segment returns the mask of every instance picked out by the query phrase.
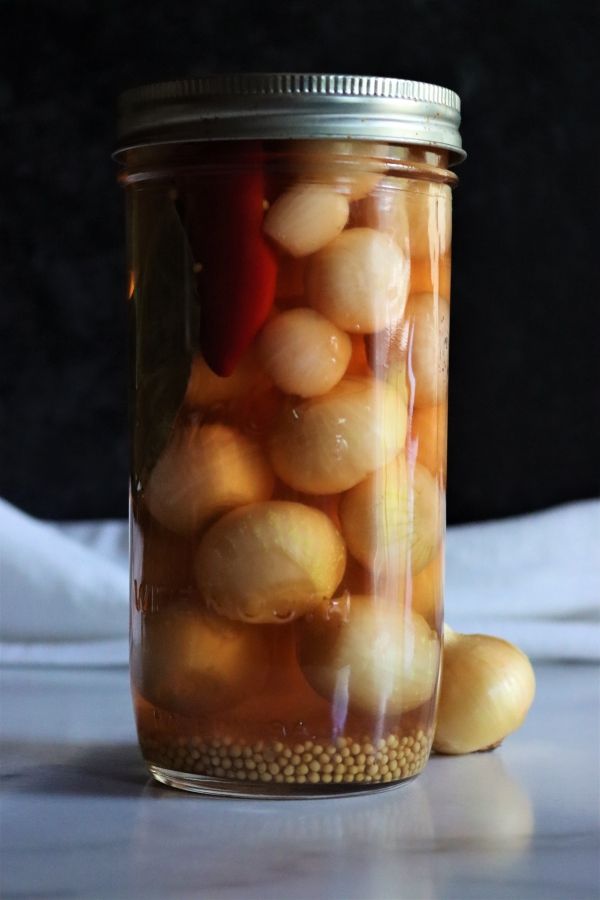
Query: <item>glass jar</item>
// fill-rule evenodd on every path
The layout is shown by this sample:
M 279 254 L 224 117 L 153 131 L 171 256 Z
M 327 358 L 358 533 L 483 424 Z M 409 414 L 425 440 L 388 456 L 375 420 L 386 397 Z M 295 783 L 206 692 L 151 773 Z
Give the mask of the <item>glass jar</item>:
M 206 793 L 298 797 L 344 794 L 393 786 L 418 774 L 427 761 L 433 735 L 440 662 L 442 618 L 452 174 L 447 166 L 463 157 L 458 136 L 458 97 L 440 88 L 390 80 L 317 76 L 249 76 L 207 79 L 142 89 L 125 96 L 120 159 L 128 209 L 129 296 L 132 319 L 131 674 L 140 745 L 151 774 L 168 785 Z

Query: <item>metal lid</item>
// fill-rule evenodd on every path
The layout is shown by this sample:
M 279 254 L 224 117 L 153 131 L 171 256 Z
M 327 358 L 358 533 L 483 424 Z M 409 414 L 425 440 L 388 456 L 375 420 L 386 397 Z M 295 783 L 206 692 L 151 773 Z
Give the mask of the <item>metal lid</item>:
M 367 76 L 289 73 L 258 74 L 216 75 L 152 84 L 126 91 L 119 99 L 118 144 L 116 154 L 131 148 L 174 141 L 254 139 L 347 139 L 410 143 L 449 150 L 452 164 L 465 158 L 459 133 L 460 100 L 457 94 L 443 87 L 415 81 Z

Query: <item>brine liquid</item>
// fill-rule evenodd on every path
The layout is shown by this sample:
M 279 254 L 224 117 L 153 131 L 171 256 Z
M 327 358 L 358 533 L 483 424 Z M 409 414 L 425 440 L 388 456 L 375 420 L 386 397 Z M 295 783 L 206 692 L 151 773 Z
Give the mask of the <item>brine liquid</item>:
M 445 185 L 411 180 L 405 172 L 370 172 L 359 184 L 356 172 L 326 158 L 316 168 L 270 166 L 265 156 L 265 232 L 277 197 L 306 184 L 341 193 L 347 206 L 343 225 L 321 221 L 314 237 L 297 229 L 290 248 L 310 251 L 294 257 L 286 246 L 286 206 L 265 240 L 276 267 L 275 301 L 245 347 L 241 342 L 249 322 L 230 322 L 240 351 L 229 375 L 218 375 L 202 322 L 203 270 L 211 261 L 202 254 L 210 211 L 203 208 L 201 228 L 190 221 L 185 191 L 194 192 L 197 176 L 205 200 L 204 175 L 177 178 L 169 167 L 155 180 L 129 185 L 133 308 L 135 338 L 131 566 L 132 683 L 141 749 L 152 769 L 189 777 L 190 784 L 240 792 L 253 782 L 267 793 L 317 792 L 396 782 L 416 775 L 426 763 L 432 740 L 438 682 L 442 618 L 449 277 L 449 190 Z M 331 204 L 331 216 L 340 216 L 339 202 L 307 193 L 306 203 Z M 331 352 L 319 357 L 316 327 L 331 338 Z M 303 195 L 289 201 L 297 223 L 303 214 Z M 382 300 L 363 311 L 370 291 L 380 291 Z M 354 261 L 363 259 L 366 294 Z M 347 264 L 340 235 L 350 233 Z M 230 253 L 241 252 L 236 225 Z M 287 313 L 279 332 L 268 324 Z M 223 343 L 219 321 L 214 345 Z M 387 265 L 388 283 L 377 283 Z

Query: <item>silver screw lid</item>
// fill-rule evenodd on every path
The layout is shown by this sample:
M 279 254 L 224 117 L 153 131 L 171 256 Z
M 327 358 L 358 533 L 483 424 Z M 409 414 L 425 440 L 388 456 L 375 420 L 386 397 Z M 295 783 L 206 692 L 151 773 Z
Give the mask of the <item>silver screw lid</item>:
M 119 107 L 117 157 L 124 150 L 172 141 L 274 139 L 334 139 L 371 140 L 421 145 L 448 150 L 453 164 L 465 158 L 460 135 L 460 98 L 447 88 L 415 81 L 369 76 L 291 73 L 213 75 L 147 85 L 127 91 L 120 96 Z

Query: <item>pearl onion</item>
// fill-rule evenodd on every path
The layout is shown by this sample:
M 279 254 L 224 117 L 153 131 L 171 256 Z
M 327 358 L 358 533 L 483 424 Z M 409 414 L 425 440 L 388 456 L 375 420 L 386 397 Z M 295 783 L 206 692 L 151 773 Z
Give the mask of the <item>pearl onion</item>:
M 309 262 L 306 277 L 306 296 L 311 305 L 346 332 L 371 333 L 390 326 L 402 317 L 407 299 L 410 269 L 408 259 L 401 251 L 391 236 L 366 228 L 352 228 L 344 232 Z
M 522 725 L 535 696 L 535 675 L 528 657 L 513 644 L 499 638 L 481 634 L 463 635 L 444 628 L 443 671 L 434 744 L 436 751 L 448 754 L 470 753 L 492 748 Z
M 301 143 L 294 148 L 296 170 L 302 180 L 334 185 L 338 191 L 347 195 L 351 201 L 362 199 L 371 192 L 382 178 L 384 166 L 383 160 L 389 155 L 386 145 L 359 142 L 316 140 L 309 140 Z
M 273 489 L 273 475 L 259 446 L 232 428 L 219 424 L 201 426 L 192 425 L 178 431 L 154 467 L 144 493 L 146 505 L 153 517 L 164 526 L 179 534 L 190 534 L 198 531 L 213 517 L 237 506 L 270 497 Z
M 347 367 L 351 353 L 351 342 L 349 337 L 317 312 L 306 308 L 298 308 L 283 313 L 270 321 L 262 331 L 257 344 L 258 353 L 265 370 L 277 387 L 286 393 L 309 397 L 326 393 L 340 381 Z
M 290 400 L 284 403 L 269 445 L 272 465 L 279 478 L 294 489 L 311 494 L 328 494 L 346 490 L 357 484 L 370 472 L 394 458 L 403 446 L 406 434 L 406 406 L 401 396 L 385 383 L 369 378 L 345 378 L 325 396 L 300 401 Z
M 349 551 L 363 565 L 376 572 L 411 571 L 415 574 L 425 567 L 434 556 L 440 543 L 444 519 L 442 499 L 436 483 L 428 470 L 416 463 L 413 470 L 401 456 L 384 469 L 375 472 L 343 496 L 340 502 L 339 512 L 343 535 Z
M 272 501 L 250 505 L 227 514 L 208 530 L 200 542 L 194 564 L 196 580 L 202 596 L 210 607 L 225 617 L 253 623 L 284 624 L 301 615 L 321 601 L 332 596 L 343 575 L 346 559 L 345 546 L 336 528 L 325 513 L 300 503 L 283 501 Z
M 434 406 L 444 401 L 447 394 L 450 311 L 448 301 L 440 296 L 437 302 L 434 294 L 419 294 L 411 296 L 407 308 L 406 317 L 409 329 L 409 359 L 413 378 L 408 380 L 414 383 L 414 406 Z
M 145 699 L 170 712 L 186 716 L 203 715 L 227 708 L 260 691 L 266 679 L 269 662 L 269 650 L 264 633 L 256 629 L 213 616 L 190 602 L 178 602 L 158 609 L 145 617 L 140 648 L 134 648 L 132 659 L 132 676 Z
M 432 697 L 436 687 L 439 663 L 439 643 L 436 635 L 421 616 L 408 612 L 399 604 L 392 605 L 379 597 L 352 595 L 322 606 L 297 624 L 298 658 L 303 673 L 314 690 L 341 709 L 348 707 L 351 711 L 380 715 L 396 715 L 416 708 Z
M 266 235 L 285 251 L 295 257 L 301 257 L 313 253 L 326 245 L 340 233 L 346 224 L 349 213 L 348 200 L 328 186 L 309 184 L 303 184 L 291 188 L 277 199 L 266 214 L 263 227 Z

